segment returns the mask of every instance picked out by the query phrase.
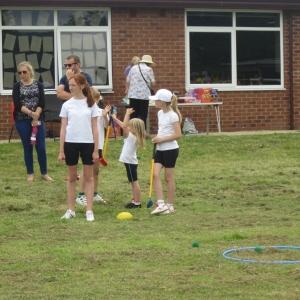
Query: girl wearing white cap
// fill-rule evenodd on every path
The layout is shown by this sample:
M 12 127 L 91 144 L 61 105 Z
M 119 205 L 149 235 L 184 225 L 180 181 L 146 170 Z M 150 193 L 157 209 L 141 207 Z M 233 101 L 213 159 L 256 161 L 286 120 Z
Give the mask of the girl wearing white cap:
M 157 199 L 157 204 L 155 210 L 150 214 L 167 214 L 174 211 L 175 184 L 174 177 L 174 170 L 177 158 L 179 154 L 179 147 L 177 141 L 181 136 L 181 127 L 180 125 L 182 120 L 181 115 L 178 109 L 177 101 L 177 97 L 168 90 L 160 88 L 154 96 L 150 96 L 149 99 L 155 101 L 155 106 L 160 109 L 158 112 L 158 133 L 152 140 L 153 143 L 157 144 L 157 150 L 155 154 L 153 184 Z M 165 168 L 165 179 L 167 186 L 167 203 L 164 201 L 162 184 L 160 178 L 160 174 L 163 167 Z

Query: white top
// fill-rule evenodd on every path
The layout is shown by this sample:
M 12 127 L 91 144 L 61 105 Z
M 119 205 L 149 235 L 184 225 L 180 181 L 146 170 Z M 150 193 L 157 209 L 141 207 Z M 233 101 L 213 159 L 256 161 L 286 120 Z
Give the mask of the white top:
M 67 122 L 65 142 L 76 143 L 94 143 L 92 128 L 92 118 L 99 117 L 98 107 L 95 103 L 92 107 L 88 107 L 87 100 L 86 98 L 79 100 L 72 98 L 65 102 L 62 106 L 61 111 L 59 116 L 67 118 Z
M 98 109 L 100 116 L 99 115 L 97 123 L 98 125 L 98 133 L 99 139 L 98 137 L 99 142 L 98 145 L 98 149 L 104 150 L 103 149 L 105 137 L 105 127 L 106 129 L 105 117 L 102 115 L 103 109 L 102 109 L 98 107 Z M 109 119 L 108 115 L 106 115 L 106 118 Z
M 164 113 L 163 110 L 159 110 L 158 113 L 158 137 L 164 137 L 169 136 L 175 133 L 173 127 L 173 123 L 175 122 L 179 122 L 179 118 L 177 114 L 172 110 L 167 112 L 168 113 Z M 174 141 L 170 141 L 159 143 L 157 145 L 157 150 L 161 150 L 162 151 L 174 149 L 179 148 L 178 144 L 176 140 L 172 140 Z
M 127 139 L 124 140 L 124 144 L 122 150 L 119 160 L 121 162 L 131 164 L 138 164 L 138 160 L 137 158 L 136 151 L 138 147 L 136 142 L 136 138 L 130 131 Z

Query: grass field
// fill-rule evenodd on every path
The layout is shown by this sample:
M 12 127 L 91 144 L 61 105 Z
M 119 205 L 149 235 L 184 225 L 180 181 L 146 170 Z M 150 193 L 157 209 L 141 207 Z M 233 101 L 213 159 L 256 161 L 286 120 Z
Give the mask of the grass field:
M 116 217 L 130 200 L 131 189 L 127 179 L 124 166 L 118 160 L 123 141 L 109 139 L 107 158 L 108 166 L 100 168 L 99 193 L 108 201 L 107 205 L 94 204 L 95 222 L 86 222 L 84 207 L 76 205 L 76 219 L 60 220 L 67 207 L 66 194 L 66 167 L 57 161 L 59 142 L 47 142 L 49 174 L 55 182 L 43 182 L 38 175 L 38 165 L 35 165 L 36 174 L 34 183 L 27 183 L 22 148 L 20 142 L 0 145 L 0 207 L 0 299 L 186 299 L 300 299 L 300 264 L 285 265 L 237 262 L 221 257 L 225 250 L 244 247 L 285 245 L 300 246 L 300 192 L 299 133 L 277 133 L 267 135 L 215 136 L 188 136 L 179 140 L 180 154 L 175 171 L 176 187 L 175 212 L 169 215 L 153 216 L 147 207 L 152 146 L 148 140 L 146 150 L 139 149 L 137 154 L 141 156 L 138 170 L 143 199 L 143 208 L 132 211 L 133 219 L 120 221 Z M 300 260 L 300 250 L 281 250 L 268 248 L 258 252 L 252 250 L 230 253 L 235 258 L 273 261 Z M 192 247 L 192 242 L 198 242 L 200 247 Z M 154 192 L 151 199 L 156 200 Z

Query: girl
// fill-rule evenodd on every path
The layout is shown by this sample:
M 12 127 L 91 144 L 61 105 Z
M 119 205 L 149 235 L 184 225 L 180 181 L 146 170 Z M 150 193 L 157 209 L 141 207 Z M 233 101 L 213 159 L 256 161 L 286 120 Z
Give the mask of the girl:
M 160 109 L 158 112 L 158 133 L 152 140 L 153 143 L 157 144 L 157 150 L 155 156 L 154 167 L 153 184 L 157 199 L 158 199 L 156 209 L 150 213 L 152 214 L 167 214 L 174 211 L 174 199 L 175 193 L 174 170 L 177 158 L 179 154 L 179 147 L 177 141 L 181 136 L 181 129 L 180 125 L 182 120 L 181 115 L 178 109 L 177 101 L 177 97 L 168 90 L 164 89 L 159 89 L 155 95 L 148 98 L 151 100 L 155 100 L 155 106 Z M 160 174 L 163 167 L 165 168 L 165 179 L 167 186 L 167 205 L 164 201 L 162 184 L 160 178 Z
M 99 158 L 102 158 L 102 152 L 104 143 L 105 133 L 105 128 L 107 128 L 109 119 L 108 118 L 108 114 L 112 106 L 108 105 L 104 109 L 100 108 L 98 104 L 101 99 L 100 93 L 97 88 L 92 87 L 91 90 L 92 96 L 94 100 L 98 107 L 97 108 L 100 115 L 97 121 L 98 126 L 99 142 L 98 146 Z M 99 160 L 94 162 L 93 174 L 94 182 L 94 190 L 93 201 L 98 201 L 103 203 L 107 202 L 99 195 L 98 190 L 98 181 L 99 169 L 100 165 Z M 87 202 L 84 190 L 85 190 L 84 171 L 82 171 L 79 180 L 79 192 L 77 197 L 76 202 L 81 205 L 87 205 Z
M 125 140 L 119 160 L 119 161 L 124 163 L 127 173 L 128 179 L 132 186 L 132 202 L 126 205 L 125 208 L 141 208 L 141 192 L 138 180 L 137 172 L 138 162 L 136 151 L 138 147 L 145 148 L 145 139 L 146 135 L 144 122 L 140 119 L 134 118 L 129 121 L 130 115 L 135 111 L 131 108 L 127 108 L 125 116 L 123 122 L 122 122 L 116 118 L 115 114 L 111 115 L 113 119 L 124 131 L 128 138 Z
M 67 166 L 68 178 L 67 185 L 68 209 L 62 218 L 71 218 L 75 217 L 74 206 L 75 192 L 77 176 L 77 167 L 79 156 L 81 157 L 83 165 L 85 186 L 86 186 L 87 204 L 86 221 L 94 221 L 94 216 L 92 211 L 94 183 L 93 182 L 93 163 L 99 160 L 98 147 L 98 134 L 97 121 L 99 114 L 97 106 L 92 96 L 90 87 L 84 75 L 80 74 L 76 74 L 69 78 L 69 87 L 73 97 L 63 104 L 60 114 L 61 120 L 60 143 L 60 151 L 58 159 L 61 163 L 65 161 Z

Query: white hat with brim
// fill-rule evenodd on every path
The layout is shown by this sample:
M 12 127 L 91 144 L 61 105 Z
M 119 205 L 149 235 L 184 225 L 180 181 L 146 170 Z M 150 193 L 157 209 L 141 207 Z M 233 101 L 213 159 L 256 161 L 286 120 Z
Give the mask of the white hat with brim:
M 152 61 L 152 57 L 149 55 L 143 55 L 142 60 L 141 59 L 140 63 L 148 63 L 153 65 L 157 65 Z
M 166 89 L 161 89 L 157 91 L 155 95 L 151 96 L 149 96 L 149 100 L 155 100 L 153 101 L 160 100 L 164 102 L 171 102 L 173 94 L 168 90 Z

